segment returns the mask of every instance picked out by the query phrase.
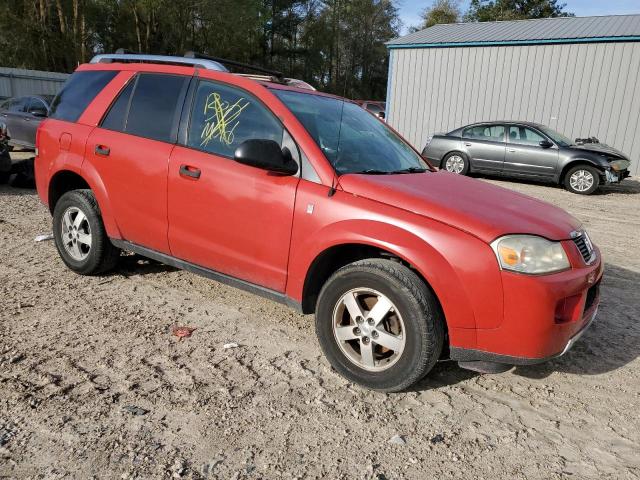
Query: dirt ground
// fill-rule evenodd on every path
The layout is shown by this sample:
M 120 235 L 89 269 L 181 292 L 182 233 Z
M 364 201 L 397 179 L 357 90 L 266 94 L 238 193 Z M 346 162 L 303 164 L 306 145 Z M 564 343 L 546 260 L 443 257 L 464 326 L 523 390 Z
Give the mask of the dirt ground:
M 640 227 L 640 182 L 630 180 L 590 197 L 575 196 L 555 187 L 491 180 L 496 183 L 552 202 L 579 217 L 602 250 L 607 265 L 598 320 L 567 356 L 544 365 L 516 369 L 500 375 L 482 375 L 463 370 L 451 362 L 442 362 L 412 391 L 396 394 L 374 393 L 350 384 L 333 372 L 315 342 L 312 316 L 300 315 L 282 306 L 183 271 L 129 257 L 115 274 L 92 278 L 78 276 L 64 267 L 51 241 L 34 243 L 35 235 L 50 232 L 50 216 L 33 191 L 0 186 L 0 478 L 221 478 L 334 478 L 338 479 L 519 478 L 640 478 Z M 179 342 L 170 332 L 173 324 L 197 327 L 192 337 Z

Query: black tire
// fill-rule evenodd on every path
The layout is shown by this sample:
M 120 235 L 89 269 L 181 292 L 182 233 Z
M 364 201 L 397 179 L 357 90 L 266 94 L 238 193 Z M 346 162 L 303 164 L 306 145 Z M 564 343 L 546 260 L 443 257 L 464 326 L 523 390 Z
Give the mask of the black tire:
M 8 183 L 10 178 L 11 174 L 10 172 L 0 172 L 0 184 L 4 184 Z
M 464 153 L 460 152 L 450 152 L 444 157 L 441 163 L 441 169 L 449 172 L 458 174 L 463 175 L 467 175 L 470 169 L 470 165 L 468 157 Z M 454 166 L 448 164 L 449 159 L 453 159 L 457 157 L 463 161 L 463 168 L 459 171 L 455 171 L 452 167 Z
M 426 375 L 436 363 L 441 353 L 444 340 L 444 319 L 438 304 L 433 294 L 424 282 L 412 271 L 403 265 L 393 261 L 384 259 L 367 259 L 350 264 L 338 270 L 330 277 L 323 287 L 318 298 L 316 309 L 316 331 L 322 350 L 333 367 L 343 376 L 353 382 L 374 390 L 392 392 L 406 389 Z M 381 371 L 370 371 L 353 362 L 342 350 L 334 333 L 334 311 L 341 304 L 340 299 L 351 290 L 361 288 L 372 289 L 386 296 L 396 308 L 390 312 L 399 311 L 404 325 L 404 348 L 395 361 L 387 368 Z
M 112 245 L 106 233 L 95 197 L 92 191 L 87 189 L 68 191 L 60 198 L 55 207 L 53 217 L 53 231 L 56 247 L 64 263 L 74 272 L 84 275 L 95 275 L 109 271 L 115 267 L 120 257 L 120 250 Z M 82 252 L 87 258 L 75 259 L 63 244 L 63 217 L 67 211 L 72 211 L 76 209 L 83 213 L 86 218 L 83 228 L 88 229 L 91 240 L 90 248 L 85 248 L 86 252 Z
M 600 182 L 600 172 L 592 166 L 582 164 L 571 168 L 566 174 L 564 178 L 564 185 L 566 190 L 574 194 L 589 195 L 593 193 L 598 189 Z M 572 176 L 579 173 L 582 170 L 586 176 L 590 175 L 593 180 L 591 186 L 583 190 L 579 188 L 574 188 L 571 183 Z

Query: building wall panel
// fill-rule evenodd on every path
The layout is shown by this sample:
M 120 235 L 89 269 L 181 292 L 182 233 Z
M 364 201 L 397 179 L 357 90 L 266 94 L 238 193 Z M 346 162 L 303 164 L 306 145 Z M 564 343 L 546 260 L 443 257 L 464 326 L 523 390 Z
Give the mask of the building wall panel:
M 640 44 L 636 42 L 440 48 L 391 49 L 391 73 L 387 113 L 389 123 L 408 139 L 416 148 L 422 149 L 428 136 L 436 132 L 445 132 L 469 123 L 494 120 L 526 120 L 546 124 L 571 138 L 595 136 L 601 141 L 621 150 L 632 158 L 632 174 L 640 173 Z

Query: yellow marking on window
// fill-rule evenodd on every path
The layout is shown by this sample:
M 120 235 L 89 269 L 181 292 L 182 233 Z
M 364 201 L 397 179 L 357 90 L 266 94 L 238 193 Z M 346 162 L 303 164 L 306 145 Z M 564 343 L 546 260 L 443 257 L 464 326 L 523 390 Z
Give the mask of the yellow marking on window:
M 243 111 L 251 104 L 243 98 L 238 99 L 234 104 L 223 100 L 220 94 L 214 91 L 208 95 L 204 106 L 205 124 L 201 133 L 201 146 L 206 146 L 213 140 L 217 139 L 222 143 L 226 145 L 231 145 L 234 140 L 234 132 L 240 123 L 238 119 Z

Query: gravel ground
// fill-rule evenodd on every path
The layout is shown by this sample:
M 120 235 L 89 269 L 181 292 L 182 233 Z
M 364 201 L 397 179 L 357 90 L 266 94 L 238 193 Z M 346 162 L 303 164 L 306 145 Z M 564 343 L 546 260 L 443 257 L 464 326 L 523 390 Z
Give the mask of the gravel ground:
M 170 267 L 127 257 L 118 271 L 105 277 L 81 277 L 64 268 L 52 242 L 34 243 L 34 236 L 50 231 L 50 216 L 33 191 L 0 186 L 0 478 L 372 478 L 376 479 L 469 478 L 640 478 L 640 294 L 640 183 L 631 179 L 591 197 L 576 196 L 554 187 L 490 180 L 495 183 L 550 201 L 580 218 L 603 251 L 607 265 L 598 320 L 567 356 L 544 365 L 516 369 L 500 375 L 482 375 L 460 369 L 452 362 L 441 362 L 413 391 L 397 394 L 372 393 L 350 384 L 332 371 L 315 341 L 312 317 L 299 315 L 285 307 Z M 170 332 L 174 324 L 196 327 L 192 337 L 179 341 Z

